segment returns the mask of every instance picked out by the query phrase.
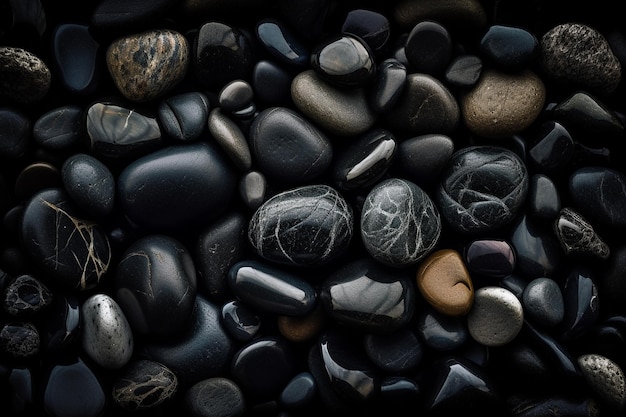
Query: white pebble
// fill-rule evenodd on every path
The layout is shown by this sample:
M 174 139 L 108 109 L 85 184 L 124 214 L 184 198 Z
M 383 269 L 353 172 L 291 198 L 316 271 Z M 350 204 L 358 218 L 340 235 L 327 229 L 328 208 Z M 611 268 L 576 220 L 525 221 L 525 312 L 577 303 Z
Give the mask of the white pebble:
M 482 287 L 475 291 L 474 299 L 472 307 L 468 314 L 467 319 L 468 329 L 470 334 L 477 342 L 487 346 L 500 346 L 511 342 L 518 334 L 522 328 L 524 315 L 522 305 L 519 299 L 509 290 L 502 287 L 494 286 Z

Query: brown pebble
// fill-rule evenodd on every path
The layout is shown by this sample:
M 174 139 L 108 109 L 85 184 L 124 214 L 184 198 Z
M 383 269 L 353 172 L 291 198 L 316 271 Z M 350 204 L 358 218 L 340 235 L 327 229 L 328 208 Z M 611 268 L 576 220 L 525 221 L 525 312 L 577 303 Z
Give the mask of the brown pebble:
M 467 127 L 476 135 L 491 138 L 507 137 L 519 133 L 527 128 L 536 120 L 543 108 L 546 97 L 546 90 L 542 80 L 533 72 L 529 70 L 518 73 L 505 73 L 491 69 L 484 71 L 474 88 L 460 99 L 462 116 Z
M 183 35 L 175 31 L 169 30 L 152 30 L 116 39 L 107 49 L 106 58 L 107 67 L 116 86 L 122 95 L 129 100 L 137 102 L 145 102 L 162 96 L 171 90 L 184 79 L 189 67 L 190 55 L 189 43 Z
M 450 249 L 442 249 L 432 253 L 421 262 L 417 272 L 417 286 L 425 300 L 437 310 L 443 314 L 454 316 L 466 315 L 472 307 L 474 294 L 473 284 L 469 272 L 464 263 L 461 256 L 457 251 Z
M 326 321 L 326 314 L 319 304 L 310 314 L 303 316 L 278 316 L 277 321 L 278 329 L 282 336 L 288 340 L 294 342 L 304 342 L 310 340 L 320 333 Z

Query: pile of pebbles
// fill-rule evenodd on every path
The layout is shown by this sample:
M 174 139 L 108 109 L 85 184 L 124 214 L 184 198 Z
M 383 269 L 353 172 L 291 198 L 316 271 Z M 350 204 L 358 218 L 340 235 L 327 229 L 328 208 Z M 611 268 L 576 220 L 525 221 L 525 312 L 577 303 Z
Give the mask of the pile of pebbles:
M 626 412 L 626 149 L 623 69 L 626 62 L 626 32 L 613 2 L 462 0 L 337 1 L 333 0 L 160 0 L 94 1 L 0 0 L 0 414 L 64 416 L 181 415 L 192 416 L 449 415 L 608 417 Z

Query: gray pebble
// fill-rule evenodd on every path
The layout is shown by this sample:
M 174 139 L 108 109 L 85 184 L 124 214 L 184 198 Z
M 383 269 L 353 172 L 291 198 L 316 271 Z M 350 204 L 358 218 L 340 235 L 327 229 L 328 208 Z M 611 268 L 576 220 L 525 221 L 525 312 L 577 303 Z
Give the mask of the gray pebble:
M 535 279 L 528 283 L 523 292 L 522 297 L 522 301 L 525 313 L 537 323 L 547 326 L 554 326 L 560 323 L 563 319 L 565 313 L 563 296 L 560 288 L 557 282 L 549 278 L 542 277 Z
M 615 362 L 608 358 L 598 354 L 582 354 L 577 361 L 586 380 L 591 389 L 609 406 L 615 410 L 624 410 L 626 401 L 626 384 L 624 372 Z
M 208 128 L 210 133 L 232 161 L 240 170 L 245 171 L 249 170 L 252 165 L 252 158 L 250 149 L 246 137 L 237 124 L 233 121 L 219 108 L 215 108 L 209 113 L 208 120 Z
M 522 305 L 519 299 L 509 290 L 501 287 L 493 286 L 484 286 L 475 291 L 473 305 L 467 317 L 467 323 L 470 334 L 475 341 L 486 346 L 499 346 L 504 345 L 512 341 L 521 331 L 524 320 L 524 313 Z
M 108 215 L 113 211 L 115 196 L 115 180 L 113 174 L 106 165 L 96 158 L 88 154 L 78 153 L 67 158 L 64 163 L 61 170 L 61 175 L 64 187 L 69 195 L 76 204 L 90 216 L 101 217 Z

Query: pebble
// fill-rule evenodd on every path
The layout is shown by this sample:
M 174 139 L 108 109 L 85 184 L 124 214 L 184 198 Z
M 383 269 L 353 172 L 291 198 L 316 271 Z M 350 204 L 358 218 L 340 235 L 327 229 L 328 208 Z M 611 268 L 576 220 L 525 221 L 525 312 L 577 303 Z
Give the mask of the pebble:
M 368 45 L 358 37 L 347 34 L 342 34 L 319 45 L 312 51 L 310 60 L 312 69 L 321 77 L 326 81 L 334 85 L 341 87 L 363 86 L 373 79 L 377 69 L 373 54 Z
M 458 316 L 453 316 L 441 313 L 428 304 L 422 308 L 418 309 L 415 314 L 416 332 L 420 339 L 427 347 L 435 351 L 442 352 L 451 352 L 460 348 L 467 343 L 470 338 L 466 320 L 462 319 Z
M 222 306 L 221 313 L 221 321 L 226 330 L 233 339 L 244 342 L 252 340 L 259 332 L 261 325 L 261 320 L 259 316 L 245 304 L 237 300 L 232 300 L 227 302 Z
M 49 110 L 40 116 L 34 121 L 33 128 L 33 140 L 45 149 L 58 150 L 69 149 L 79 144 L 81 140 L 83 126 L 82 125 L 84 114 L 83 107 L 76 105 L 65 105 Z
M 215 108 L 209 112 L 208 119 L 208 131 L 222 149 L 237 168 L 244 172 L 249 170 L 252 166 L 252 159 L 251 152 L 246 137 L 240 127 L 219 108 Z
M 396 162 L 400 171 L 419 186 L 431 190 L 438 181 L 440 177 L 447 165 L 455 149 L 454 141 L 448 135 L 438 134 L 426 134 L 412 137 L 401 141 L 398 146 Z
M 485 68 L 476 84 L 460 98 L 459 102 L 463 121 L 467 128 L 476 135 L 488 138 L 501 138 L 520 133 L 530 127 L 533 122 L 538 118 L 546 100 L 546 87 L 541 78 L 532 70 L 527 69 L 519 73 L 510 73 L 490 68 Z
M 555 233 L 567 255 L 588 255 L 602 259 L 607 259 L 610 254 L 610 248 L 595 231 L 592 225 L 582 216 L 573 209 L 566 207 L 561 209 L 560 214 L 554 224 Z
M 522 304 L 512 292 L 502 287 L 490 286 L 484 286 L 475 291 L 472 307 L 467 317 L 468 330 L 472 338 L 478 342 L 487 346 L 501 346 L 510 342 L 518 336 L 524 322 L 524 312 Z
M 239 386 L 229 378 L 221 377 L 212 377 L 197 382 L 185 392 L 183 403 L 184 410 L 191 416 L 198 417 L 237 417 L 245 415 L 245 411 L 247 410 L 245 398 Z
M 35 315 L 42 310 L 46 309 L 53 301 L 55 296 L 45 284 L 35 277 L 31 275 L 24 274 L 16 277 L 10 280 L 3 290 L 2 297 L 2 307 L 4 311 L 14 318 L 22 318 Z
M 130 324 L 120 306 L 112 297 L 105 294 L 94 294 L 85 300 L 81 307 L 82 329 L 82 346 L 86 354 L 97 364 L 106 369 L 120 369 L 129 362 L 134 351 L 134 339 Z
M 436 76 L 441 74 L 447 68 L 452 56 L 452 39 L 447 29 L 439 23 L 435 21 L 426 20 L 416 24 L 408 34 L 404 47 L 405 55 L 410 65 L 412 72 L 424 73 Z
M 173 95 L 164 99 L 159 103 L 158 110 L 158 117 L 164 132 L 172 138 L 183 141 L 192 141 L 200 138 L 206 130 L 210 106 L 208 97 L 204 94 L 200 92 L 187 92 Z
M 558 283 L 552 279 L 548 278 L 536 278 L 529 282 L 524 289 L 522 296 L 522 304 L 524 308 L 524 312 L 529 319 L 542 326 L 555 326 L 561 323 L 564 317 L 565 310 L 562 291 Z
M 311 403 L 316 398 L 316 387 L 314 379 L 310 372 L 304 371 L 296 375 L 289 381 L 281 392 L 278 400 L 285 408 L 293 410 L 302 409 Z
M 582 355 L 576 359 L 580 366 L 584 376 L 591 388 L 611 409 L 619 411 L 624 409 L 626 402 L 626 383 L 624 373 L 620 366 L 610 359 L 601 355 L 591 353 Z
M 112 391 L 112 400 L 123 409 L 134 411 L 141 411 L 155 408 L 164 403 L 171 400 L 177 393 L 178 389 L 178 381 L 176 375 L 169 369 L 160 363 L 144 359 L 138 359 L 130 361 L 113 382 Z
M 459 316 L 467 314 L 472 307 L 474 294 L 474 288 L 470 274 L 462 257 L 457 251 L 450 249 L 440 249 L 427 256 L 420 264 L 417 271 L 417 285 L 420 292 L 427 302 L 438 311 L 443 314 L 453 316 Z
M 18 321 L 10 321 L 3 324 L 0 330 L 0 351 L 6 357 L 17 360 L 32 359 L 38 354 L 40 350 L 41 340 L 39 332 L 34 323 Z
M 268 261 L 286 265 L 305 266 L 325 265 L 339 257 L 346 251 L 352 240 L 354 224 L 354 215 L 351 207 L 342 195 L 333 188 L 326 185 L 306 185 L 286 190 L 273 196 L 263 203 L 253 214 L 248 225 L 248 238 L 257 254 Z
M 360 221 L 361 238 L 368 253 L 376 260 L 387 265 L 398 267 L 414 265 L 428 255 L 438 243 L 441 233 L 441 219 L 437 207 L 426 192 L 412 182 L 399 178 L 390 178 L 380 182 L 370 190 L 363 205 Z
M 75 204 L 89 216 L 96 218 L 100 218 L 108 215 L 112 213 L 115 202 L 115 179 L 109 168 L 98 159 L 89 154 L 81 153 L 76 153 L 66 159 L 61 168 L 61 175 L 64 187 L 70 197 Z
M 52 82 L 52 77 L 51 72 L 45 61 L 37 55 L 23 48 L 7 46 L 1 46 L 0 51 L 0 84 L 0 97 L 6 100 L 22 105 L 28 105 L 35 104 L 42 101 L 50 89 Z
M 58 71 L 60 81 L 66 90 L 74 94 L 85 96 L 92 94 L 97 90 L 103 76 L 103 72 L 99 65 L 101 60 L 100 56 L 101 52 L 99 43 L 93 38 L 88 25 L 73 23 L 59 24 L 53 31 L 53 45 L 52 54 L 55 67 Z
M 496 25 L 489 26 L 489 28 L 480 41 L 480 50 L 489 63 L 502 70 L 515 72 L 530 67 L 534 62 L 538 48 L 539 42 L 536 36 L 532 33 L 523 28 L 506 25 Z
M 398 99 L 402 94 L 405 85 L 407 74 L 407 68 L 403 63 L 394 58 L 387 58 L 377 66 L 375 79 L 372 81 L 376 87 L 371 89 L 368 96 L 370 108 L 376 113 L 385 113 L 394 106 Z

